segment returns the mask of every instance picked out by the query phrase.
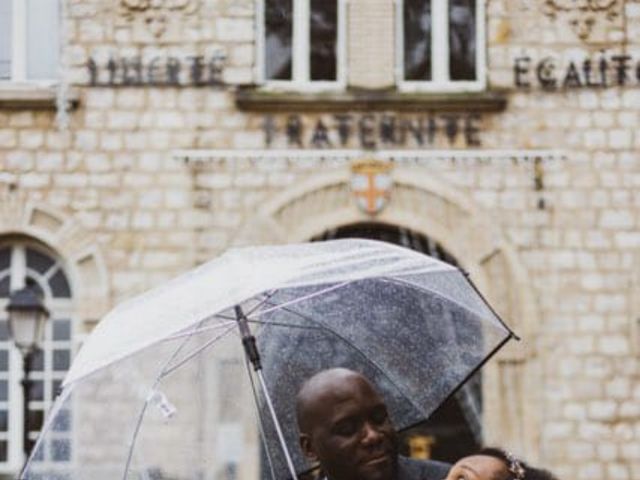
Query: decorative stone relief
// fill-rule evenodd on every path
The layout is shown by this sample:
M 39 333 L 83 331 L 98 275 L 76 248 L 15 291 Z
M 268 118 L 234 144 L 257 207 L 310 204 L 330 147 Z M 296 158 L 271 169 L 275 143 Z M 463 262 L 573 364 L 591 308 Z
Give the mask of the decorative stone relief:
M 561 18 L 567 22 L 575 34 L 583 41 L 593 41 L 595 36 L 594 33 L 598 27 L 606 27 L 614 24 L 615 21 L 621 18 L 622 9 L 624 2 L 621 0 L 544 0 L 543 11 L 546 15 L 553 19 Z
M 201 0 L 120 0 L 119 9 L 119 17 L 129 24 L 137 28 L 145 28 L 154 38 L 158 39 L 163 38 L 169 27 L 170 22 L 182 22 L 186 16 L 190 16 L 197 12 L 200 7 Z

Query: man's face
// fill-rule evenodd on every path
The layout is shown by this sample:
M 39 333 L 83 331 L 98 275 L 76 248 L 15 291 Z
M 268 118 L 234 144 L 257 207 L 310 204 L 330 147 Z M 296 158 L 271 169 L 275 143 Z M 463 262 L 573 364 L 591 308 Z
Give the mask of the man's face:
M 385 404 L 368 382 L 361 377 L 352 376 L 340 379 L 331 390 L 323 392 L 314 406 L 312 422 L 307 434 L 301 435 L 301 445 L 309 458 L 319 461 L 323 469 L 332 480 L 394 480 L 397 464 L 397 443 L 396 434 L 389 418 Z

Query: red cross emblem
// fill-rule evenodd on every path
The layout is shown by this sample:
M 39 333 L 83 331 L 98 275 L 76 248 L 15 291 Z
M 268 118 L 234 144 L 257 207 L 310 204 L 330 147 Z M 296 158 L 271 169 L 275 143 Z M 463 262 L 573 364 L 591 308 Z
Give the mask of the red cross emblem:
M 356 199 L 357 204 L 361 210 L 370 215 L 376 215 L 387 205 L 390 198 L 393 182 L 390 173 L 392 169 L 392 164 L 376 160 L 361 160 L 355 162 L 352 166 L 352 170 L 351 189 Z

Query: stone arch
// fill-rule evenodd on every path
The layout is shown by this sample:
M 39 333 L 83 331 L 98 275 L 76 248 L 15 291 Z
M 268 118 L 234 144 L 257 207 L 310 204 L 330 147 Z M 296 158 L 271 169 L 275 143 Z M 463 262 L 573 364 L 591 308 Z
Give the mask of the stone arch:
M 396 167 L 393 173 L 394 187 L 390 204 L 373 221 L 408 228 L 432 238 L 456 258 L 503 318 L 524 339 L 535 339 L 538 324 L 535 303 L 525 270 L 521 265 L 514 249 L 491 221 L 488 214 L 477 208 L 467 196 L 429 173 L 410 167 Z M 234 242 L 235 245 L 302 242 L 331 229 L 346 225 L 372 221 L 371 217 L 360 211 L 353 200 L 350 190 L 350 170 L 346 168 L 313 177 L 273 196 L 243 226 Z M 525 384 L 535 383 L 540 377 L 534 341 L 509 344 L 484 370 L 484 425 L 487 443 L 507 446 L 535 461 L 539 456 L 538 405 L 537 395 L 541 388 L 525 389 Z
M 6 190 L 0 192 L 0 237 L 9 238 L 26 238 L 42 244 L 55 253 L 63 260 L 74 292 L 74 311 L 85 333 L 89 332 L 109 307 L 110 291 L 106 265 L 100 249 L 93 235 L 71 216 L 43 203 L 27 199 L 16 191 Z

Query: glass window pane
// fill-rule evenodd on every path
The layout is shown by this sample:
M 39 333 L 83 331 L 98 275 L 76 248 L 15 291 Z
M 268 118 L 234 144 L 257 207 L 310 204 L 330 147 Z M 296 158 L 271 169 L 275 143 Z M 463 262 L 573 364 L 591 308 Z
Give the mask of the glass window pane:
M 38 432 L 42 427 L 44 420 L 44 410 L 29 410 L 27 417 L 28 417 L 28 427 L 30 432 Z
M 0 298 L 8 298 L 10 293 L 10 276 L 8 275 L 3 276 L 5 277 L 0 277 Z
M 26 261 L 27 267 L 36 271 L 42 274 L 46 273 L 55 263 L 53 259 L 46 255 L 38 251 L 28 248 L 26 251 Z
M 44 371 L 44 350 L 38 349 L 33 352 L 31 359 L 31 371 Z
M 50 286 L 53 296 L 57 298 L 70 298 L 71 296 L 70 287 L 66 276 L 60 268 L 50 279 Z
M 0 380 L 0 401 L 7 401 L 8 399 L 8 381 L 6 380 Z
M 4 432 L 8 431 L 8 411 L 6 410 L 0 410 L 0 431 Z
M 71 444 L 69 440 L 61 439 L 56 439 L 51 442 L 51 459 L 54 461 L 71 461 Z
M 419 81 L 420 80 L 431 80 L 431 45 L 432 41 L 431 34 L 432 30 L 431 25 L 432 20 L 431 9 L 431 0 L 405 0 L 404 5 L 404 76 L 405 80 Z
M 11 252 L 9 248 L 2 248 L 0 251 L 0 272 L 8 269 L 10 265 L 10 258 Z M 2 7 L 3 3 L 9 0 L 0 0 L 0 30 L 2 27 L 3 18 L 2 13 Z M 3 32 L 0 31 L 0 39 L 2 38 Z M 0 52 L 3 47 L 0 42 Z M 0 62 L 2 57 L 0 53 Z M 0 70 L 1 72 L 1 65 Z
M 70 352 L 67 350 L 53 350 L 53 371 L 65 371 L 69 369 L 70 363 Z
M 40 380 L 41 381 L 36 381 L 32 380 L 29 389 L 29 394 L 28 396 L 29 400 L 40 401 L 44 400 L 44 382 Z
M 8 459 L 8 442 L 5 440 L 1 440 L 0 443 L 0 461 L 6 462 Z
M 291 80 L 292 76 L 292 45 L 293 23 L 293 5 L 291 0 L 265 0 L 265 75 L 267 80 Z
M 310 75 L 311 80 L 337 80 L 337 31 L 338 13 L 336 0 L 311 0 L 310 5 L 310 66 L 311 70 Z
M 11 61 L 12 39 L 12 0 L 0 0 L 0 80 L 6 80 L 11 78 Z M 2 262 L 2 256 L 5 250 L 8 252 L 8 248 L 4 250 L 0 251 L 0 270 L 4 269 Z
M 60 432 L 66 432 L 70 431 L 71 427 L 71 413 L 68 409 L 59 411 L 54 420 L 52 427 L 53 431 Z
M 41 442 L 38 447 L 36 451 L 33 450 L 36 444 L 36 440 L 31 439 L 33 440 L 29 440 L 29 442 L 30 448 L 33 453 L 32 452 L 32 457 L 33 461 L 43 461 L 44 459 L 44 454 L 45 446 L 46 442 Z
M 0 350 L 0 372 L 4 372 L 8 371 L 9 367 L 9 352 L 6 350 Z
M 43 298 L 45 297 L 44 292 L 41 286 L 36 279 L 30 276 L 27 276 L 26 280 L 26 284 L 32 288 L 37 294 Z
M 60 393 L 62 388 L 62 380 L 54 380 L 51 385 L 53 398 L 57 397 Z
M 27 79 L 54 79 L 58 77 L 58 68 L 59 8 L 57 0 L 27 0 Z
M 58 341 L 71 340 L 71 324 L 70 320 L 64 319 L 66 320 L 53 320 L 53 340 Z
M 8 322 L 5 320 L 0 320 L 0 341 L 5 341 L 9 340 L 9 335 Z
M 449 48 L 450 80 L 476 80 L 476 11 L 475 6 L 476 0 L 450 0 L 449 7 Z

